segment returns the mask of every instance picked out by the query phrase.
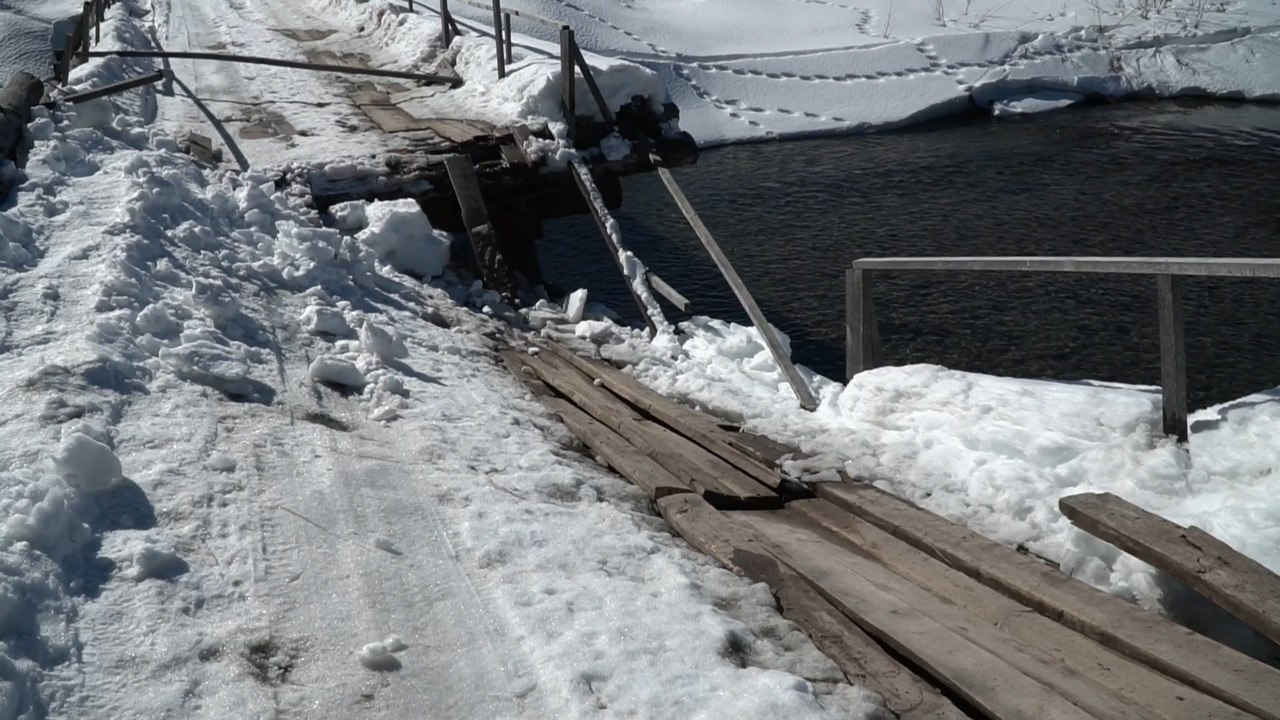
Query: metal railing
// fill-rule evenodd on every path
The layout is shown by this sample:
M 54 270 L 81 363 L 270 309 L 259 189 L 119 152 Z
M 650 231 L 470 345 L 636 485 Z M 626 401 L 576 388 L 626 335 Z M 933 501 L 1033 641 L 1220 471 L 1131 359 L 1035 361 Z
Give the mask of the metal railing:
M 875 317 L 871 280 L 874 273 L 889 271 L 970 271 L 1049 272 L 1154 275 L 1157 280 L 1157 302 L 1163 407 L 1162 416 L 1164 432 L 1185 443 L 1189 437 L 1181 294 L 1183 277 L 1280 278 L 1280 258 L 1232 258 L 1072 257 L 916 257 L 912 258 L 867 258 L 855 260 L 846 272 L 846 379 L 864 370 L 877 367 L 882 355 Z

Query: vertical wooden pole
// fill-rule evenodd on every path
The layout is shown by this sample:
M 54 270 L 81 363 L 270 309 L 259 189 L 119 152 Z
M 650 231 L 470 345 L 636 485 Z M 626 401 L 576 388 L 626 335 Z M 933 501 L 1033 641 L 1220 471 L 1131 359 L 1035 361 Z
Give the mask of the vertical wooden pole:
M 1162 414 L 1164 434 L 1177 436 L 1179 442 L 1186 443 L 1189 439 L 1188 415 L 1186 392 L 1186 368 L 1181 297 L 1182 293 L 1182 280 L 1180 276 L 1158 275 L 1157 280 L 1160 353 L 1161 360 Z
M 870 272 L 859 268 L 851 268 L 846 271 L 846 382 L 858 373 L 876 367 L 879 360 L 879 341 L 875 317 Z
M 562 25 L 560 36 L 560 45 L 562 84 L 562 94 L 561 103 L 567 126 L 567 137 L 572 144 L 576 135 L 576 84 L 574 54 L 574 33 L 570 26 Z
M 443 44 L 446 49 L 450 46 L 452 40 L 450 26 L 449 28 L 450 15 L 448 7 L 448 0 L 439 0 L 439 9 L 441 20 Z
M 81 32 L 79 48 L 87 51 L 90 47 L 89 36 L 92 8 L 92 3 L 87 1 L 83 3 L 80 30 Z
M 408 0 L 408 8 L 411 13 L 415 12 L 415 10 L 413 0 Z
M 510 13 L 503 13 L 503 32 L 505 44 L 505 61 L 509 66 L 513 61 L 512 26 Z
M 492 4 L 494 35 L 496 46 L 497 56 L 496 58 L 498 79 L 506 78 L 506 70 L 505 66 L 506 60 L 502 29 L 502 19 L 501 0 L 491 0 Z
M 71 33 L 67 33 L 64 37 L 63 53 L 60 59 L 57 74 L 58 81 L 64 85 L 69 81 L 69 75 L 76 43 L 77 34 Z
M 103 14 L 100 0 L 93 0 L 93 4 L 92 9 L 94 21 L 94 41 L 95 45 L 100 43 L 100 26 L 103 18 Z

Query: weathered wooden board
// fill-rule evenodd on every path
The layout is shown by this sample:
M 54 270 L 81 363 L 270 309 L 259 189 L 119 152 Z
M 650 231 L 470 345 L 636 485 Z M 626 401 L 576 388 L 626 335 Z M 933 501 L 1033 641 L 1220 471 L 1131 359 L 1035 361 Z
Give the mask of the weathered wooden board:
M 1182 581 L 1274 641 L 1280 643 L 1280 578 L 1263 566 L 1198 528 L 1178 525 L 1109 493 L 1087 493 L 1060 498 L 1059 508 L 1074 524 Z
M 551 343 L 548 347 L 552 353 L 570 363 L 619 397 L 673 429 L 695 441 L 701 446 L 744 472 L 769 488 L 777 489 L 781 482 L 781 476 L 776 471 L 735 446 L 732 434 L 721 431 L 713 418 L 681 405 L 648 388 L 633 378 L 603 363 L 591 361 L 581 357 L 559 344 Z
M 648 420 L 642 420 L 641 424 L 655 437 L 664 437 L 667 443 L 697 468 L 700 478 L 710 478 L 727 498 L 740 498 L 757 506 L 781 507 L 782 500 L 739 470 L 687 438 L 658 424 Z
M 738 507 L 780 507 L 782 499 L 757 483 L 745 493 L 722 484 L 682 451 L 676 434 L 655 423 L 648 422 L 629 406 L 609 393 L 597 388 L 589 377 L 551 353 L 542 353 L 542 358 L 529 364 L 540 378 L 597 420 L 616 432 L 679 479 L 716 504 Z
M 362 112 L 382 131 L 388 133 L 395 133 L 427 130 L 431 129 L 430 122 L 413 116 L 401 108 L 394 105 L 378 104 L 364 104 L 359 106 Z
M 509 264 L 503 256 L 483 199 L 472 161 L 464 155 L 451 155 L 445 158 L 446 169 L 461 208 L 463 221 L 487 286 L 508 298 L 515 298 L 515 285 Z
M 1063 685 L 1055 675 L 1035 677 L 1100 717 L 1121 717 L 1135 707 L 1145 715 L 1174 720 L 1250 720 L 1254 716 L 1176 682 L 1154 670 L 1122 656 L 982 584 L 825 500 L 813 499 L 790 502 L 787 513 L 828 530 L 902 577 L 957 605 L 977 619 L 995 627 L 1020 644 L 1020 651 L 1062 668 L 1067 673 L 1107 689 L 1100 691 L 1078 683 Z M 1085 688 L 1084 694 L 1073 693 L 1073 688 Z
M 441 118 L 434 118 L 421 120 L 425 129 L 431 130 L 441 137 L 456 143 L 464 143 L 480 137 L 490 136 L 494 132 L 495 126 L 485 121 L 475 120 L 464 120 Z
M 785 617 L 800 626 L 821 650 L 833 659 L 851 681 L 876 692 L 899 720 L 966 720 L 967 716 L 959 710 L 934 687 L 896 660 L 795 573 L 755 546 L 756 533 L 733 519 L 733 514 L 716 511 L 703 498 L 688 494 L 663 498 L 657 504 L 661 513 L 686 541 L 731 569 L 753 580 L 770 584 Z
M 1157 615 L 1082 583 L 1040 562 L 869 485 L 846 483 L 817 483 L 816 494 L 1050 618 L 1199 691 L 1268 720 L 1280 720 L 1280 672 Z
M 1027 674 L 1044 671 L 999 632 L 962 617 L 955 606 L 904 579 L 871 560 L 859 556 L 813 532 L 778 518 L 779 513 L 739 513 L 735 514 L 763 536 L 759 545 L 810 583 L 827 600 L 866 631 L 910 660 L 994 720 L 1055 720 L 1097 718 L 1110 720 L 1110 716 L 1091 714 Z M 1141 717 L 1130 714 L 1116 717 Z

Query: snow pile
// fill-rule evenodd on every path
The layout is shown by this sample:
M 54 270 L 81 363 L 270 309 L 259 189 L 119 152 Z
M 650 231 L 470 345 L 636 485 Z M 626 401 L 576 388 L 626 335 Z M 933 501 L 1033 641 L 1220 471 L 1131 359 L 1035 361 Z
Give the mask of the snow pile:
M 373 251 L 377 258 L 404 272 L 428 279 L 441 275 L 450 258 L 450 240 L 448 235 L 433 229 L 425 214 L 413 199 L 398 200 L 373 203 L 363 210 L 366 226 L 356 236 L 359 241 Z M 352 222 L 354 218 L 348 217 L 347 222 Z

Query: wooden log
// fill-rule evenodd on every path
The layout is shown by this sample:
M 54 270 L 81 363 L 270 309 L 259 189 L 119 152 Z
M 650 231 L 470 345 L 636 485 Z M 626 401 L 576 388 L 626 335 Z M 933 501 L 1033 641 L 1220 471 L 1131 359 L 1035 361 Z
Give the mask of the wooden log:
M 575 40 L 572 46 L 572 50 L 574 61 L 580 71 L 604 122 L 610 126 L 616 125 L 615 117 L 596 82 L 591 70 Z
M 818 407 L 809 388 L 783 349 L 767 320 L 708 229 L 704 225 L 666 167 L 659 167 L 658 172 L 663 182 L 726 280 L 753 323 L 776 362 L 791 385 L 802 407 L 810 412 Z
M 652 289 L 670 302 L 682 312 L 689 313 L 693 310 L 690 301 L 654 273 L 650 271 L 646 273 L 646 279 Z
M 733 465 L 770 489 L 777 490 L 783 482 L 778 472 L 757 460 L 733 444 L 733 436 L 720 430 L 713 419 L 692 409 L 684 407 L 647 387 L 628 375 L 602 363 L 589 361 L 558 344 L 552 343 L 547 346 L 549 351 L 572 365 L 626 402 L 653 417 L 673 430 L 691 439 L 705 449 Z
M 9 159 L 20 165 L 23 154 L 23 140 L 26 127 L 31 120 L 31 108 L 39 102 L 43 92 L 43 83 L 35 75 L 19 70 L 11 76 L 4 87 L 0 91 L 0 159 Z M 5 188 L 0 197 L 8 192 Z
M 506 54 L 503 40 L 502 27 L 503 17 L 501 5 L 501 0 L 490 0 L 491 2 L 494 32 L 494 37 L 496 45 L 496 55 L 497 75 L 499 79 L 505 78 L 506 74 Z
M 550 355 L 529 365 L 542 380 L 597 420 L 621 436 L 680 480 L 708 499 L 714 505 L 722 507 L 781 507 L 781 498 L 758 485 L 742 489 L 725 486 L 686 453 L 688 446 L 678 446 L 676 434 L 639 416 L 633 409 L 607 392 L 602 391 L 570 365 L 557 362 L 555 357 Z
M 575 44 L 574 31 L 567 25 L 563 25 L 560 31 L 561 106 L 567 128 L 567 138 L 572 144 L 576 136 L 576 84 L 573 49 Z
M 104 51 L 82 51 L 74 54 L 79 58 L 110 57 L 189 59 L 264 65 L 305 70 L 406 79 L 457 86 L 462 82 L 460 78 L 443 75 L 341 65 L 328 64 L 213 52 L 181 51 L 143 51 L 108 50 Z
M 1242 554 L 1215 537 L 1196 527 L 1184 527 L 1145 510 L 1110 493 L 1086 493 L 1060 498 L 1059 507 L 1074 524 L 1178 579 L 1275 642 L 1280 643 L 1280 578 L 1258 562 Z M 1280 713 L 1280 703 L 1273 709 Z
M 687 494 L 663 498 L 657 502 L 660 513 L 686 541 L 730 569 L 755 581 L 769 583 L 785 618 L 794 622 L 812 639 L 816 646 L 835 662 L 850 680 L 880 695 L 888 709 L 900 720 L 966 720 L 966 715 L 960 711 L 935 688 L 891 656 L 793 571 L 757 547 L 756 533 L 734 519 L 732 514 L 717 511 L 701 498 Z
M 74 104 L 100 98 L 144 86 L 156 82 L 172 78 L 172 72 L 167 69 L 102 86 L 91 90 L 65 97 L 63 101 L 67 103 Z M 55 104 L 51 102 L 45 105 L 51 106 Z
M 1170 275 L 1158 275 L 1157 279 L 1158 295 L 1158 321 L 1161 367 L 1162 407 L 1162 425 L 1165 434 L 1175 436 L 1182 444 L 1189 441 L 1186 367 L 1182 310 L 1182 277 Z
M 763 536 L 759 545 L 810 583 L 828 601 L 867 632 L 902 655 L 994 720 L 1096 720 L 1113 716 L 1095 716 L 1033 678 L 1046 672 L 998 631 L 982 627 L 958 613 L 954 606 L 872 561 L 851 552 L 813 532 L 779 519 L 777 513 L 738 513 L 739 517 Z M 1141 717 L 1133 714 L 1115 717 Z
M 1070 682 L 1062 682 L 1058 672 L 1036 678 L 1099 717 L 1152 716 L 1173 720 L 1251 720 L 1252 715 L 1178 683 L 1149 668 L 1120 655 L 984 585 L 823 499 L 792 501 L 786 512 L 829 531 L 902 577 L 964 609 L 976 619 L 998 629 L 1017 642 L 1021 651 L 1042 660 L 1041 667 L 1060 666 Z M 1101 688 L 1078 682 L 1079 678 Z
M 1280 672 L 1166 619 L 1074 579 L 1036 560 L 868 485 L 848 483 L 818 483 L 816 494 L 1036 611 L 1108 647 L 1201 692 L 1267 720 L 1280 720 Z
M 515 297 L 516 289 L 509 265 L 502 254 L 480 190 L 474 167 L 470 158 L 460 155 L 451 155 L 445 158 L 446 170 L 461 208 L 463 221 L 487 286 L 509 299 Z
M 655 320 L 651 317 L 646 303 L 639 293 L 638 289 L 627 275 L 621 256 L 622 250 L 617 239 L 611 231 L 611 225 L 616 227 L 604 206 L 603 198 L 590 172 L 580 160 L 573 160 L 570 169 L 574 180 L 599 231 L 602 236 L 630 294 L 650 332 L 656 336 L 657 328 Z
M 505 48 L 504 49 L 505 61 L 507 65 L 513 64 L 512 18 L 511 12 L 503 12 L 503 35 Z

